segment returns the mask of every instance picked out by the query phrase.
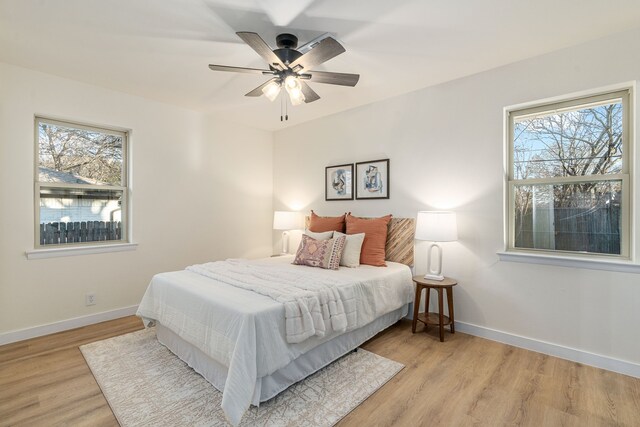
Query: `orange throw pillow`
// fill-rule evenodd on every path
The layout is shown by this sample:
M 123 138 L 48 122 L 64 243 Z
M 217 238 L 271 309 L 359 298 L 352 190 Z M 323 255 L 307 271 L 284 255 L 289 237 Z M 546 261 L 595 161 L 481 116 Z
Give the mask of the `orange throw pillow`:
M 337 217 L 323 217 L 319 216 L 312 210 L 311 212 L 310 221 L 308 229 L 313 232 L 317 232 L 338 231 L 344 234 L 345 228 L 345 215 Z
M 361 218 L 346 214 L 346 234 L 351 234 L 366 233 L 362 247 L 360 258 L 360 263 L 375 266 L 386 266 L 385 260 L 386 256 L 386 244 L 388 225 L 393 215 L 389 215 L 378 218 Z

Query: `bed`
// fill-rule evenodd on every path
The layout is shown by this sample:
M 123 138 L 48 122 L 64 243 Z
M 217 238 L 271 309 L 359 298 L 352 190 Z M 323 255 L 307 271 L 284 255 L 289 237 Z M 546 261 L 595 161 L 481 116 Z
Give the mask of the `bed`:
M 341 267 L 334 271 L 291 264 L 293 255 L 254 260 L 227 260 L 232 267 L 243 271 L 248 269 L 258 275 L 268 274 L 264 280 L 271 280 L 271 274 L 293 281 L 328 282 L 339 295 L 346 321 L 343 328 L 318 330 L 303 339 L 293 339 L 286 305 L 268 295 L 254 292 L 232 285 L 231 281 L 194 269 L 157 274 L 153 277 L 137 311 L 147 326 L 155 324 L 158 340 L 223 393 L 222 408 L 230 423 L 237 425 L 250 405 L 258 405 L 352 350 L 407 315 L 413 294 L 410 265 L 413 260 L 413 219 L 397 218 L 390 223 L 387 244 L 387 268 L 362 265 L 356 268 Z

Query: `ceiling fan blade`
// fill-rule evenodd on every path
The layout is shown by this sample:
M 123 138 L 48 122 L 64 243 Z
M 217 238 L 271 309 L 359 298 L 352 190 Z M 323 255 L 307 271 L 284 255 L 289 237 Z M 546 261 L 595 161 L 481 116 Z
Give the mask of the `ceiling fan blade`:
M 228 66 L 211 64 L 210 63 L 209 68 L 214 71 L 219 71 L 236 72 L 240 73 L 261 74 L 272 74 L 272 70 L 266 70 L 253 68 L 241 67 Z
M 254 89 L 246 94 L 245 95 L 245 96 L 252 97 L 258 97 L 263 95 L 262 89 L 270 83 L 274 81 L 278 80 L 278 78 L 272 78 Z
M 256 33 L 250 32 L 237 32 L 236 34 L 247 44 L 271 65 L 275 68 L 282 70 L 286 69 L 286 67 L 265 41 Z
M 356 74 L 343 73 L 329 72 L 313 71 L 309 71 L 305 74 L 311 75 L 310 80 L 316 83 L 332 84 L 335 85 L 349 86 L 353 87 L 358 83 L 360 75 Z
M 345 48 L 333 38 L 329 37 L 329 38 L 324 39 L 316 46 L 306 53 L 301 56 L 290 64 L 289 63 L 289 68 L 294 69 L 294 71 L 300 71 L 295 68 L 297 67 L 302 67 L 305 71 L 316 65 L 323 63 L 336 56 L 346 51 Z
M 300 81 L 301 85 L 301 90 L 305 97 L 305 103 L 310 103 L 320 99 L 320 97 L 306 82 L 302 81 Z

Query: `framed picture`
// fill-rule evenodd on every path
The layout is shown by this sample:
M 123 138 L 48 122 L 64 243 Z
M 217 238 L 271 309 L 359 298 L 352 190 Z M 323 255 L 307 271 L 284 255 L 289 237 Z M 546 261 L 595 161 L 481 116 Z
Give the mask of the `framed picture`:
M 325 168 L 325 201 L 344 200 L 353 200 L 353 164 L 345 164 L 343 165 L 329 166 Z
M 389 199 L 390 190 L 389 171 L 389 159 L 369 161 L 356 163 L 356 199 Z

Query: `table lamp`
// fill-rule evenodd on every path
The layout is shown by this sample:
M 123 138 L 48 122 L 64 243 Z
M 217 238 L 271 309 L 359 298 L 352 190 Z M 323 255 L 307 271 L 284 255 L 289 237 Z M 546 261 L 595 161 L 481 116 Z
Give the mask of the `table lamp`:
M 284 211 L 274 211 L 273 230 L 284 230 L 282 234 L 282 254 L 287 254 L 288 252 L 289 235 L 288 230 L 302 229 L 302 217 L 300 212 Z
M 457 224 L 455 212 L 443 211 L 420 211 L 417 215 L 415 238 L 417 240 L 431 241 L 432 243 L 429 248 L 428 253 L 427 274 L 423 277 L 430 280 L 442 281 L 444 277 L 442 274 L 442 248 L 436 243 L 441 242 L 457 241 Z M 438 261 L 436 266 L 433 260 L 433 252 L 435 249 L 438 253 Z

